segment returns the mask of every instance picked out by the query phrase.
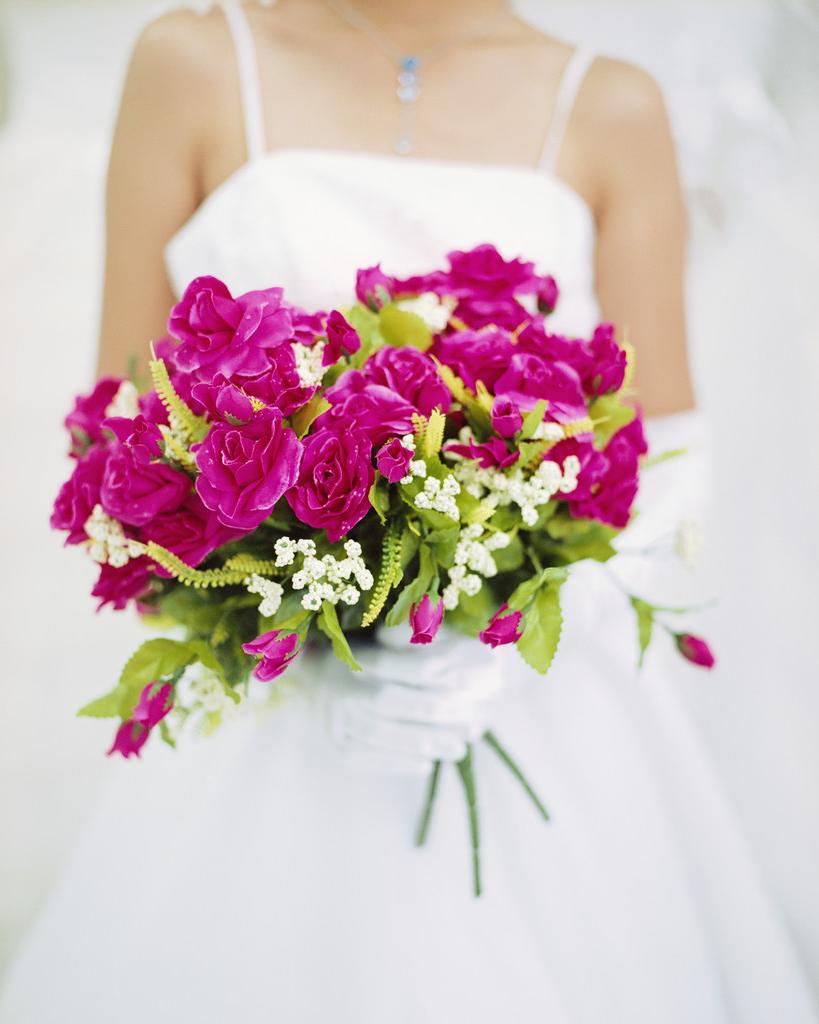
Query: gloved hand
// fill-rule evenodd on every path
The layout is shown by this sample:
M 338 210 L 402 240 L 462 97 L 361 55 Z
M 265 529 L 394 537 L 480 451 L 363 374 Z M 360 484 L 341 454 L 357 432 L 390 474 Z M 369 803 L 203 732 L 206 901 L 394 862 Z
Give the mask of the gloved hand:
M 347 672 L 342 686 L 334 687 L 329 707 L 331 734 L 347 756 L 368 766 L 426 774 L 436 760 L 459 762 L 466 755 L 467 745 L 480 737 L 488 728 L 493 705 L 503 683 L 500 654 L 478 641 L 443 627 L 430 645 L 410 645 L 410 627 L 403 625 L 396 627 L 379 627 L 374 642 L 356 645 L 355 654 L 363 670 L 359 673 Z

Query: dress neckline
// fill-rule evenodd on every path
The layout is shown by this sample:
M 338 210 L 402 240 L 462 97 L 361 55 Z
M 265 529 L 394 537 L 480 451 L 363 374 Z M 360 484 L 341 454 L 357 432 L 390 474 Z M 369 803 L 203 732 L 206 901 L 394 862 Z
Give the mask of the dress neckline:
M 385 165 L 403 172 L 412 169 L 438 170 L 450 173 L 484 175 L 503 174 L 520 179 L 543 182 L 554 187 L 571 201 L 587 221 L 593 232 L 596 228 L 595 216 L 590 204 L 569 184 L 541 167 L 502 163 L 488 163 L 421 157 L 324 147 L 294 147 L 271 149 L 242 164 L 232 172 L 209 193 L 191 215 L 170 238 L 166 246 L 166 253 L 175 242 L 204 217 L 209 210 L 220 202 L 247 177 L 263 168 L 288 160 L 301 159 Z

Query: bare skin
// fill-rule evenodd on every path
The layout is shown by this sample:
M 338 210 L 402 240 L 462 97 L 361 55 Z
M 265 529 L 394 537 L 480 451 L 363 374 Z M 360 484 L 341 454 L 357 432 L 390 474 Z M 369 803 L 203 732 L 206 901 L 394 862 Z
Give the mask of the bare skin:
M 132 57 L 112 147 L 107 190 L 107 254 L 99 362 L 100 373 L 125 374 L 133 358 L 144 360 L 147 340 L 161 336 L 174 297 L 164 269 L 163 248 L 204 199 L 246 161 L 237 75 L 230 37 L 221 11 L 215 7 L 203 16 L 183 9 L 163 16 L 145 28 Z M 647 415 L 679 412 L 694 404 L 686 357 L 683 275 L 686 221 L 672 142 L 661 92 L 647 73 L 620 61 L 598 58 L 584 81 L 559 157 L 557 175 L 588 203 L 597 223 L 596 282 L 603 316 L 625 330 L 638 352 L 637 388 Z M 425 66 L 413 157 L 534 166 L 540 154 L 558 83 L 572 46 L 532 30 L 496 0 L 358 0 L 356 6 L 405 52 L 431 50 L 444 40 L 459 39 Z M 280 0 L 274 8 L 247 5 L 261 69 L 268 147 L 311 147 L 389 153 L 396 133 L 395 68 L 367 37 L 345 23 L 323 0 Z

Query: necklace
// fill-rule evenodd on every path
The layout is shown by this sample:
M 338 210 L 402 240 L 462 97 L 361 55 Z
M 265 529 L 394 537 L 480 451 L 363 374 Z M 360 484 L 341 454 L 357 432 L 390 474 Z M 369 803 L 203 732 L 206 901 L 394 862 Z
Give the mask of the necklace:
M 433 59 L 452 47 L 473 36 L 461 36 L 445 40 L 423 53 L 408 54 L 399 49 L 386 34 L 354 7 L 340 0 L 326 0 L 327 5 L 347 24 L 368 37 L 372 42 L 390 61 L 396 69 L 396 96 L 399 103 L 399 121 L 398 134 L 392 146 L 398 155 L 406 155 L 414 151 L 415 109 L 421 94 L 421 69 Z

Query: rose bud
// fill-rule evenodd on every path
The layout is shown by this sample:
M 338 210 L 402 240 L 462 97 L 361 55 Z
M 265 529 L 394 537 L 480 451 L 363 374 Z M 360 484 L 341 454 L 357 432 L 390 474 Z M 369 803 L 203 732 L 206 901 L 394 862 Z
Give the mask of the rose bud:
M 326 366 L 336 363 L 345 354 L 349 355 L 357 351 L 360 347 L 361 343 L 359 335 L 339 311 L 334 310 L 329 315 L 326 322 L 326 337 L 327 341 L 322 356 L 322 365 Z
M 491 412 L 491 421 L 493 429 L 502 437 L 507 438 L 512 436 L 522 428 L 522 416 L 516 404 L 508 396 L 498 396 L 493 400 Z
M 715 665 L 715 658 L 709 646 L 705 640 L 691 634 L 674 634 L 676 645 L 681 654 L 689 661 L 694 664 L 709 669 Z
M 244 651 L 249 654 L 262 656 L 254 671 L 254 676 L 261 681 L 270 681 L 283 673 L 298 652 L 298 634 L 292 632 L 284 633 L 278 630 L 272 630 L 257 637 L 254 641 L 242 645 Z
M 522 636 L 519 626 L 522 616 L 520 610 L 506 614 L 509 605 L 505 602 L 495 613 L 486 628 L 479 633 L 479 639 L 484 643 L 494 648 L 503 645 L 514 643 Z
M 411 606 L 409 616 L 410 625 L 413 631 L 410 643 L 415 644 L 427 644 L 432 642 L 440 627 L 444 612 L 444 604 L 442 599 L 433 607 L 429 594 L 425 594 L 421 601 Z
M 547 315 L 553 312 L 558 300 L 559 294 L 559 289 L 555 279 L 551 276 L 545 276 L 539 282 L 536 293 L 538 308 L 540 312 Z
M 414 453 L 402 443 L 400 439 L 393 438 L 381 447 L 376 454 L 376 464 L 381 475 L 387 479 L 389 483 L 396 483 L 409 474 L 409 466 Z

